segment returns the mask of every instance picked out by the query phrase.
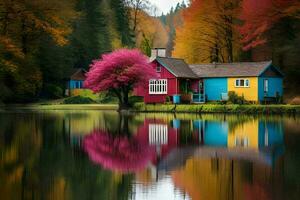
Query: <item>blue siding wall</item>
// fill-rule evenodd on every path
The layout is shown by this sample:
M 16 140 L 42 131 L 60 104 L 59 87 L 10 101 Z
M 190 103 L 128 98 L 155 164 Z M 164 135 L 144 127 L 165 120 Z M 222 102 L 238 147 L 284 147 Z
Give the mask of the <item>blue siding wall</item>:
M 278 92 L 282 97 L 283 93 L 283 78 L 265 77 L 259 77 L 258 80 L 258 87 L 259 85 L 258 92 L 258 96 L 260 101 L 264 100 L 264 79 L 268 79 L 268 90 L 267 97 L 276 97 L 276 92 Z
M 78 89 L 83 88 L 83 83 L 84 81 L 71 80 L 70 79 L 69 84 L 70 89 Z
M 221 100 L 221 93 L 227 93 L 228 91 L 227 82 L 227 78 L 208 78 L 204 80 L 204 85 L 205 93 L 207 96 L 207 100 L 210 101 L 214 101 Z

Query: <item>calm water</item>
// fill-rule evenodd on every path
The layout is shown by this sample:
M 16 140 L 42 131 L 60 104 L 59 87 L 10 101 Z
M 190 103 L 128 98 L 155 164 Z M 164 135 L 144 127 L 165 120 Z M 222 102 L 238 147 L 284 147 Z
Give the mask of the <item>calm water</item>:
M 121 116 L 114 112 L 89 111 L 81 112 L 53 111 L 49 112 L 0 112 L 0 199 L 105 199 L 135 199 L 139 200 L 148 199 L 176 200 L 181 199 L 265 199 L 299 199 L 300 193 L 300 117 L 290 116 L 272 116 L 266 117 L 235 115 L 138 114 Z

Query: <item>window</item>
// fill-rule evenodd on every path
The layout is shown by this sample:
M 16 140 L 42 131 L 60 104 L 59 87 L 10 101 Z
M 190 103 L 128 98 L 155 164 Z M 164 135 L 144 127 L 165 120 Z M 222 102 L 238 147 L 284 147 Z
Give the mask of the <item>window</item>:
M 249 87 L 249 80 L 247 78 L 245 81 L 245 87 Z
M 264 92 L 267 93 L 268 91 L 268 79 L 264 79 Z
M 152 79 L 150 80 L 149 81 L 149 94 L 167 94 L 167 79 Z
M 156 72 L 161 72 L 161 66 L 157 65 L 159 66 L 156 66 Z
M 250 87 L 250 80 L 248 79 L 236 79 L 235 83 L 235 87 Z
M 76 81 L 76 85 L 75 88 L 80 89 L 80 81 Z

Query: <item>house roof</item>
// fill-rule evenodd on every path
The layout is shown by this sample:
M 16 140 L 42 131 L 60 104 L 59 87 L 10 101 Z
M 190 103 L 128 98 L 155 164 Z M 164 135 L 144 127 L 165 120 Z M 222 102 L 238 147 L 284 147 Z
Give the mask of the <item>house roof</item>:
M 182 59 L 175 58 L 161 57 L 157 57 L 156 59 L 159 63 L 165 67 L 175 76 L 179 78 L 198 78 L 198 76 L 194 73 L 186 62 Z
M 86 70 L 82 68 L 73 68 L 70 73 L 69 78 L 72 80 L 85 80 L 86 78 L 85 76 Z
M 272 61 L 268 61 L 264 62 L 249 62 L 231 63 L 227 63 L 205 64 L 197 64 L 189 65 L 193 72 L 199 77 L 208 77 L 206 78 L 213 77 L 247 77 L 245 76 L 251 77 L 255 77 L 260 76 L 263 72 L 264 74 L 265 70 L 272 66 Z M 274 67 L 278 72 L 282 75 L 282 74 L 279 70 Z

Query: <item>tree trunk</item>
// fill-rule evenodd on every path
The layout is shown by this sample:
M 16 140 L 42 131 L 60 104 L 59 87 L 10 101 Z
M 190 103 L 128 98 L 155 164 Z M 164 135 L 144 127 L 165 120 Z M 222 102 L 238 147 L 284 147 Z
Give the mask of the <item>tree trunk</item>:
M 121 100 L 120 104 L 119 110 L 126 110 L 130 107 L 129 100 L 129 89 L 125 87 L 126 88 L 123 88 L 121 92 L 122 94 L 122 102 Z

